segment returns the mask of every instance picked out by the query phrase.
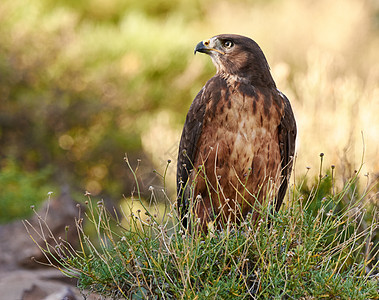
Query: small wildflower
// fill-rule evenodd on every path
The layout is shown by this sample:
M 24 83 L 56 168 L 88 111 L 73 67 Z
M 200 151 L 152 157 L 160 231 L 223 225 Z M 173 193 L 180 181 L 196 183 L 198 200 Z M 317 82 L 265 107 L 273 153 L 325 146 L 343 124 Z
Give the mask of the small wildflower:
M 155 190 L 154 189 L 154 187 L 153 186 L 149 186 L 148 190 L 151 191 Z
M 85 191 L 84 195 L 86 196 L 90 196 L 91 194 L 89 191 Z
M 30 207 L 33 211 L 35 209 L 35 205 L 31 205 Z
M 331 209 L 327 214 L 328 217 L 333 215 L 333 213 Z
M 49 196 L 50 196 L 54 193 L 51 191 L 50 191 L 46 194 Z
M 124 242 L 126 241 L 126 237 L 124 236 L 122 236 L 121 241 Z M 130 250 L 130 249 L 129 248 L 129 250 Z
M 320 153 L 320 157 L 323 157 L 324 155 L 324 153 Z

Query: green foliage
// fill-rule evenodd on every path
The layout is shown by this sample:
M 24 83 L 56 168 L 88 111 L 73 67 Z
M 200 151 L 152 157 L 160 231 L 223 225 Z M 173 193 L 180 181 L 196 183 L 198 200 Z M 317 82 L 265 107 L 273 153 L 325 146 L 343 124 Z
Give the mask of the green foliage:
M 143 206 L 146 214 L 140 210 L 121 216 L 117 213 L 108 212 L 101 201 L 95 205 L 89 197 L 87 217 L 96 229 L 99 241 L 98 247 L 89 239 L 82 227 L 82 219 L 77 220 L 81 249 L 75 250 L 66 243 L 58 242 L 56 247 L 46 240 L 46 252 L 55 257 L 54 263 L 69 276 L 78 278 L 80 288 L 117 298 L 136 299 L 212 299 L 280 299 L 289 297 L 293 299 L 375 299 L 379 298 L 377 275 L 379 247 L 373 243 L 374 234 L 379 225 L 375 211 L 371 223 L 366 223 L 363 199 L 370 197 L 367 192 L 342 204 L 342 209 L 334 209 L 344 202 L 344 196 L 357 182 L 359 176 L 355 176 L 339 191 L 325 197 L 316 211 L 309 211 L 300 198 L 305 197 L 298 191 L 296 186 L 287 204 L 278 212 L 272 213 L 273 205 L 265 204 L 260 207 L 261 214 L 258 222 L 254 222 L 250 214 L 240 225 L 228 222 L 222 230 L 217 230 L 210 225 L 207 235 L 199 231 L 199 221 L 191 214 L 190 228 L 184 228 L 178 218 L 175 205 L 167 205 L 163 217 L 153 213 L 156 209 L 156 191 L 151 189 L 151 200 L 148 206 L 141 201 L 137 184 L 137 197 L 131 200 Z M 309 207 L 314 199 L 312 195 L 305 205 Z M 315 186 L 315 193 L 320 185 L 319 179 Z M 41 223 L 41 229 L 49 225 Z
M 0 223 L 5 223 L 20 218 L 25 218 L 31 215 L 32 212 L 29 207 L 35 204 L 37 208 L 47 197 L 49 190 L 47 183 L 51 174 L 51 170 L 47 168 L 38 172 L 29 172 L 21 169 L 21 168 L 14 160 L 8 160 L 5 165 L 2 166 L 0 173 Z
M 52 179 L 59 184 L 68 184 L 81 190 L 88 190 L 94 195 L 104 192 L 118 198 L 129 184 L 126 169 L 114 164 L 126 152 L 135 157 L 142 157 L 141 133 L 147 130 L 148 120 L 158 111 L 170 107 L 184 111 L 183 98 L 190 102 L 189 86 L 179 89 L 168 88 L 187 66 L 188 50 L 193 46 L 182 36 L 186 34 L 181 16 L 175 13 L 182 8 L 193 6 L 192 1 L 152 1 L 148 2 L 134 1 L 57 1 L 41 0 L 35 1 L 5 0 L 0 3 L 0 101 L 0 154 L 2 158 L 14 157 L 19 163 L 21 168 L 32 170 L 48 167 L 53 171 Z M 170 12 L 169 18 L 164 12 Z

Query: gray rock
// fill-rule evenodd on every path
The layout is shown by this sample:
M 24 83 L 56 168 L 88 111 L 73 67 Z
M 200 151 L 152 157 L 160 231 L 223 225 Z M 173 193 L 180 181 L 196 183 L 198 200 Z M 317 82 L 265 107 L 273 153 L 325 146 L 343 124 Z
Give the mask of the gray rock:
M 47 262 L 47 260 L 28 234 L 22 221 L 18 220 L 11 223 L 0 226 L 0 270 L 11 270 L 19 268 L 20 266 L 24 267 L 35 268 L 42 267 L 35 261 Z M 78 214 L 77 203 L 70 198 L 68 191 L 57 198 L 53 198 L 45 203 L 38 213 L 41 219 L 35 215 L 26 221 L 40 231 L 40 222 L 48 224 L 49 228 L 55 237 L 61 237 L 75 245 L 78 239 L 75 227 L 75 218 Z M 29 227 L 30 232 L 37 243 L 44 246 L 44 241 L 33 229 Z M 47 228 L 44 228 L 45 237 L 48 237 Z M 54 243 L 50 237 L 46 241 Z M 65 228 L 69 229 L 67 232 Z
M 75 287 L 75 280 L 72 280 L 71 284 L 65 282 L 66 279 L 60 271 L 50 268 L 52 269 L 26 270 L 16 270 L 0 273 L 0 299 L 21 300 L 41 300 L 64 290 L 69 289 L 76 298 L 66 298 L 69 299 L 81 299 L 80 292 Z M 5 299 L 1 297 L 6 296 Z
M 76 300 L 78 299 L 70 287 L 66 287 L 64 288 L 63 288 L 59 291 L 48 296 L 43 299 L 45 300 Z
M 46 263 L 47 259 L 29 235 L 21 220 L 0 226 L 0 300 L 77 300 L 81 299 L 92 300 L 106 300 L 107 298 L 87 292 L 82 292 L 77 289 L 77 281 L 67 277 L 57 269 L 53 267 L 48 268 L 42 264 L 35 263 L 37 261 Z M 54 246 L 56 242 L 50 237 L 50 231 L 57 239 L 61 237 L 75 247 L 78 240 L 75 224 L 75 219 L 78 215 L 77 203 L 71 199 L 68 190 L 59 196 L 46 202 L 36 215 L 27 220 L 28 230 L 38 244 L 44 247 L 46 241 Z M 41 233 L 41 227 L 46 238 L 42 238 L 38 233 Z M 36 233 L 33 229 L 33 227 L 37 229 Z M 48 228 L 44 225 L 48 224 Z M 69 230 L 66 229 L 68 225 Z

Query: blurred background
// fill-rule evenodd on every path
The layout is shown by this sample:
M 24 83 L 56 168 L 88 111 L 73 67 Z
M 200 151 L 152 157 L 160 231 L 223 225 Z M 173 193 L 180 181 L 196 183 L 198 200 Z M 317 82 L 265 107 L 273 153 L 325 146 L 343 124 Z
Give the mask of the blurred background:
M 134 191 L 134 179 L 123 158 L 127 154 L 134 169 L 139 164 L 137 173 L 143 193 L 148 194 L 149 186 L 164 186 L 159 175 L 164 173 L 169 159 L 166 180 L 169 194 L 174 200 L 177 147 L 187 111 L 194 97 L 216 70 L 206 55 L 192 55 L 197 42 L 220 33 L 235 33 L 250 36 L 261 46 L 268 60 L 278 87 L 291 101 L 298 124 L 296 175 L 302 176 L 309 166 L 314 174 L 318 174 L 320 152 L 325 153 L 324 166 L 328 169 L 333 163 L 337 178 L 348 178 L 363 164 L 362 174 L 368 174 L 371 181 L 379 175 L 379 1 L 371 0 L 281 0 L 231 1 L 209 0 L 82 0 L 1 0 L 0 5 L 0 223 L 31 214 L 29 206 L 41 204 L 50 191 L 59 195 L 62 189 L 69 187 L 71 195 L 79 201 L 84 201 L 83 193 L 87 191 L 97 198 L 116 202 Z

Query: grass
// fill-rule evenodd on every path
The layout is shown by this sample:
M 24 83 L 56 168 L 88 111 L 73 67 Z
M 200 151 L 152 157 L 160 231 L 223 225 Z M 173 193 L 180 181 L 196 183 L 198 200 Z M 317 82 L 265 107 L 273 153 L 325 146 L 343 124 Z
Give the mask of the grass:
M 263 212 L 258 222 L 250 222 L 251 214 L 240 224 L 227 223 L 222 231 L 210 228 L 207 236 L 198 231 L 198 220 L 192 216 L 191 228 L 185 229 L 178 218 L 175 204 L 171 205 L 167 196 L 165 208 L 158 213 L 157 191 L 152 187 L 149 202 L 142 200 L 138 186 L 137 173 L 125 159 L 136 181 L 136 189 L 131 198 L 130 206 L 136 204 L 144 209 L 130 210 L 128 214 L 107 210 L 102 201 L 96 202 L 87 193 L 85 216 L 79 206 L 79 214 L 76 221 L 80 247 L 75 249 L 63 239 L 55 237 L 39 247 L 49 260 L 49 265 L 58 269 L 68 276 L 78 278 L 78 288 L 114 298 L 143 299 L 379 299 L 378 284 L 378 245 L 377 241 L 378 211 L 366 211 L 366 205 L 372 195 L 372 190 L 368 187 L 361 192 L 358 191 L 359 171 L 339 191 L 333 184 L 332 176 L 319 174 L 313 187 L 309 188 L 304 178 L 290 188 L 288 200 L 278 213 L 272 213 L 272 198 L 259 208 Z M 39 229 L 25 223 L 30 236 L 52 236 L 48 225 L 41 216 Z M 97 239 L 90 239 L 83 228 L 84 217 L 96 229 Z

